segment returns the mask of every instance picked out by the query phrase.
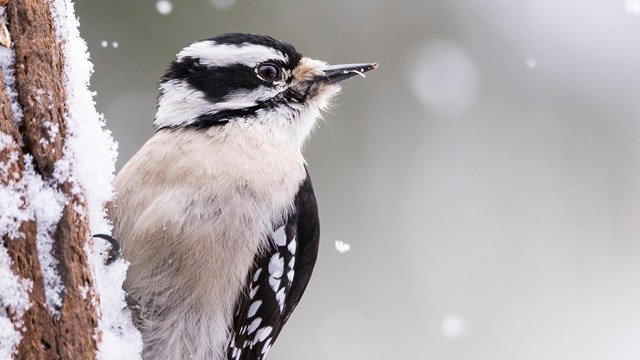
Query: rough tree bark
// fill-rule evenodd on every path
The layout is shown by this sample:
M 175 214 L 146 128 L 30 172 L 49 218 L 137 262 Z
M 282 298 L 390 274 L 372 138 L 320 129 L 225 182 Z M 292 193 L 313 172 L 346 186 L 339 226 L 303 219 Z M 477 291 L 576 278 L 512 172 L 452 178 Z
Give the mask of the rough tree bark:
M 18 101 L 23 110 L 24 116 L 22 123 L 13 118 L 7 90 L 0 80 L 0 131 L 12 137 L 19 146 L 0 148 L 0 163 L 11 164 L 8 173 L 0 177 L 0 186 L 7 186 L 9 182 L 19 181 L 24 175 L 26 161 L 31 157 L 36 171 L 47 182 L 63 193 L 67 201 L 54 234 L 53 256 L 57 259 L 59 276 L 64 287 L 59 315 L 52 315 L 45 305 L 45 296 L 42 271 L 38 258 L 36 220 L 22 222 L 20 229 L 23 237 L 16 239 L 2 237 L 2 245 L 6 248 L 13 263 L 13 272 L 22 278 L 30 279 L 33 284 L 30 293 L 31 306 L 22 318 L 22 339 L 19 344 L 16 359 L 94 359 L 98 340 L 96 298 L 82 290 L 93 289 L 92 279 L 84 248 L 90 236 L 87 218 L 79 215 L 77 209 L 86 207 L 80 194 L 72 192 L 72 185 L 67 180 L 61 183 L 53 177 L 56 162 L 62 158 L 67 134 L 64 116 L 65 112 L 64 59 L 62 50 L 56 38 L 56 31 L 49 0 L 10 0 L 6 5 L 6 22 L 15 52 L 15 73 Z M 12 151 L 19 154 L 17 161 L 8 161 Z M 23 193 L 25 208 L 29 206 L 27 194 Z M 51 133 L 51 124 L 57 126 L 59 131 Z M 12 309 L 3 309 L 11 315 Z

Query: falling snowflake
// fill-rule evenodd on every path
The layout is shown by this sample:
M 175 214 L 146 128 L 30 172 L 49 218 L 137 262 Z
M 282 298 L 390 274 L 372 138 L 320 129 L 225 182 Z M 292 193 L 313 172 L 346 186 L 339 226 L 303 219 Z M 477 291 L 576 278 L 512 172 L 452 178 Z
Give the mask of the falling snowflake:
M 335 242 L 335 246 L 336 250 L 340 253 L 345 253 L 351 250 L 351 245 L 347 243 L 340 240 L 336 240 Z
M 168 15 L 172 12 L 173 6 L 173 5 L 170 1 L 166 0 L 160 0 L 156 2 L 156 9 L 160 14 L 164 15 Z

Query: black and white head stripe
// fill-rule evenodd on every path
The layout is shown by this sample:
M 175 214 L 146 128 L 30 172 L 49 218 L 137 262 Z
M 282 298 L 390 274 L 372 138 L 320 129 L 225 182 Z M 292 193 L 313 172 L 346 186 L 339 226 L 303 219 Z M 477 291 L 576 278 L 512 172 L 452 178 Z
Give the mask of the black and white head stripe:
M 181 61 L 186 58 L 199 58 L 202 65 L 211 66 L 226 66 L 234 64 L 241 64 L 252 66 L 267 59 L 270 59 L 292 69 L 299 61 L 301 56 L 292 45 L 274 39 L 266 36 L 262 36 L 246 34 L 227 34 L 194 43 L 181 51 L 177 56 L 177 62 Z
M 193 43 L 182 50 L 171 64 L 160 81 L 160 95 L 155 124 L 156 128 L 191 126 L 203 127 L 203 122 L 197 120 L 204 116 L 207 127 L 216 124 L 216 119 L 225 124 L 225 119 L 246 115 L 260 108 L 265 108 L 264 104 L 285 90 L 293 70 L 301 61 L 302 55 L 291 45 L 267 36 L 231 33 L 222 35 Z M 258 67 L 262 64 L 272 64 L 282 71 L 282 76 L 276 81 L 268 81 L 258 76 Z M 237 113 L 233 110 L 252 109 L 253 111 Z
M 200 65 L 208 67 L 227 67 L 231 65 L 244 65 L 252 68 L 258 64 L 269 60 L 280 65 L 286 69 L 291 70 L 295 68 L 303 57 L 292 45 L 275 39 L 268 36 L 238 33 L 230 33 L 195 42 L 179 52 L 176 60 L 168 70 L 163 79 L 170 78 L 175 64 L 184 62 L 190 59 L 197 59 Z

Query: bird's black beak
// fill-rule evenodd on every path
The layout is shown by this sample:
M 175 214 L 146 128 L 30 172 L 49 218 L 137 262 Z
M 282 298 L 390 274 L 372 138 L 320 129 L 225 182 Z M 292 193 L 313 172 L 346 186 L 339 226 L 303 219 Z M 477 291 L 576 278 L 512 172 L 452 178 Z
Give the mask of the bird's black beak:
M 324 72 L 324 76 L 321 76 L 316 80 L 331 83 L 337 83 L 344 80 L 348 79 L 354 76 L 359 75 L 365 77 L 364 73 L 375 69 L 378 67 L 378 63 L 365 63 L 363 64 L 346 64 L 325 66 L 319 69 Z

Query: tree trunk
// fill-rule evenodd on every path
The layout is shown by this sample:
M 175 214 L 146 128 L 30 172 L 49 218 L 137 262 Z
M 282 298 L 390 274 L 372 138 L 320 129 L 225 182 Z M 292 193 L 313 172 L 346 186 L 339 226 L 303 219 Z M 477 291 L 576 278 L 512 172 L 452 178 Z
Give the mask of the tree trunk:
M 11 275 L 17 277 L 21 284 L 30 284 L 26 293 L 29 297 L 25 311 L 14 305 L 20 299 L 12 299 L 9 294 L 0 292 L 0 321 L 4 314 L 22 337 L 11 350 L 16 359 L 94 359 L 99 338 L 97 307 L 97 299 L 85 249 L 91 239 L 83 193 L 68 180 L 58 174 L 69 163 L 62 161 L 67 137 L 64 58 L 51 9 L 51 0 L 9 0 L 5 7 L 5 22 L 15 53 L 15 66 L 5 71 L 14 71 L 15 85 L 7 84 L 5 74 L 1 74 L 5 81 L 0 83 L 0 134 L 5 138 L 0 143 L 0 188 L 20 195 L 20 209 L 25 217 L 9 213 L 0 214 L 1 254 L 9 254 Z M 42 225 L 52 217 L 45 218 L 35 208 L 43 205 L 35 203 L 31 180 L 40 178 L 42 186 L 64 198 L 58 220 L 48 227 Z M 51 285 L 48 274 L 52 269 L 59 284 L 50 288 L 62 290 L 56 295 L 48 293 L 47 284 Z M 3 222 L 16 222 L 13 233 L 2 227 Z M 50 269 L 41 259 L 53 258 L 54 267 Z M 22 115 L 10 106 L 15 99 L 22 110 Z M 43 243 L 50 239 L 49 254 Z M 0 212 L 10 205 L 0 203 Z M 0 283 L 5 280 L 0 270 Z

